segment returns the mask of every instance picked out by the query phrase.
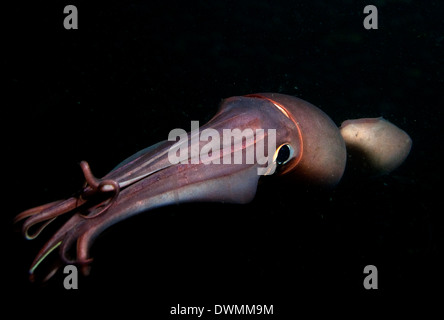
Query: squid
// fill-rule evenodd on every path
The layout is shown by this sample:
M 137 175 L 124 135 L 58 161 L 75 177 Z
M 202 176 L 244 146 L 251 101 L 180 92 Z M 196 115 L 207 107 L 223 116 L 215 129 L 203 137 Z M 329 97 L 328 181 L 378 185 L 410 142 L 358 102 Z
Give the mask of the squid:
M 233 97 L 223 100 L 217 113 L 207 124 L 190 131 L 178 130 L 166 140 L 142 150 L 125 160 L 102 178 L 95 178 L 87 161 L 81 161 L 80 166 L 86 182 L 80 190 L 66 199 L 45 204 L 22 212 L 16 216 L 15 222 L 23 221 L 22 232 L 27 239 L 35 239 L 47 225 L 61 215 L 70 214 L 69 218 L 50 238 L 37 254 L 29 269 L 30 277 L 50 253 L 57 249 L 59 263 L 47 274 L 49 279 L 62 264 L 76 264 L 85 275 L 89 273 L 91 260 L 89 251 L 96 237 L 113 224 L 143 212 L 167 205 L 189 202 L 217 202 L 243 204 L 250 202 L 254 198 L 259 180 L 264 174 L 286 177 L 295 183 L 331 187 L 339 182 L 345 170 L 348 152 L 362 169 L 372 174 L 386 174 L 397 168 L 405 160 L 411 149 L 412 141 L 407 133 L 383 118 L 371 118 L 347 120 L 338 128 L 328 115 L 310 103 L 292 96 L 274 93 L 260 93 Z M 226 139 L 226 132 L 239 134 Z

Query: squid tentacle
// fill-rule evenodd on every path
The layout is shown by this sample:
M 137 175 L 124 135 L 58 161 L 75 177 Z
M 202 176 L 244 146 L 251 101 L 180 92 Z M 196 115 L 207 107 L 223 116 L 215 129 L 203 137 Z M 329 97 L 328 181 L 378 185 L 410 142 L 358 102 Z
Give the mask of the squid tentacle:
M 24 223 L 22 229 L 22 231 L 26 238 L 29 240 L 35 239 L 43 230 L 47 226 L 56 218 L 61 215 L 65 213 L 69 212 L 78 207 L 79 203 L 77 198 L 71 197 L 70 199 L 54 202 L 56 203 L 50 203 L 53 205 L 43 206 L 44 210 L 37 210 L 30 215 Z M 42 223 L 42 225 L 38 227 L 36 231 L 32 233 L 30 232 L 30 228 L 40 223 Z M 15 223 L 27 217 L 26 212 L 23 212 L 21 217 L 18 217 L 15 221 Z
M 95 178 L 91 171 L 89 165 L 85 160 L 80 163 L 87 185 L 92 189 L 84 192 L 80 196 L 81 198 L 86 199 L 91 196 L 98 193 L 113 193 L 109 199 L 102 209 L 93 214 L 87 215 L 80 215 L 86 219 L 92 219 L 97 217 L 107 210 L 117 198 L 120 191 L 120 187 L 119 183 L 114 180 L 110 179 L 103 179 L 105 180 Z
M 51 271 L 45 280 L 49 279 L 62 264 L 77 264 L 85 275 L 89 270 L 89 249 L 96 237 L 109 226 L 132 216 L 161 206 L 194 201 L 212 201 L 245 204 L 252 200 L 256 192 L 259 179 L 259 170 L 262 166 L 256 153 L 253 163 L 235 163 L 238 150 L 243 160 L 248 158 L 248 151 L 260 148 L 274 156 L 271 163 L 276 167 L 278 151 L 285 144 L 292 150 L 276 175 L 286 175 L 299 183 L 307 183 L 314 186 L 334 186 L 339 182 L 344 172 L 347 159 L 347 149 L 357 154 L 355 159 L 361 159 L 363 155 L 376 174 L 388 173 L 400 165 L 408 155 L 411 145 L 411 139 L 404 131 L 382 119 L 358 119 L 344 122 L 339 130 L 335 123 L 322 111 L 309 103 L 297 98 L 280 94 L 260 93 L 241 97 L 229 98 L 223 101 L 217 114 L 205 125 L 188 133 L 183 130 L 172 140 L 164 141 L 142 150 L 125 160 L 101 179 L 95 177 L 86 161 L 81 161 L 80 166 L 86 182 L 81 190 L 65 200 L 57 201 L 24 211 L 17 216 L 15 222 L 25 220 L 22 230 L 27 239 L 35 239 L 48 224 L 64 213 L 73 214 L 39 251 L 30 268 L 30 278 L 42 261 L 55 250 L 59 251 L 58 266 L 51 265 Z M 226 131 L 239 131 L 246 141 L 239 144 L 223 140 L 219 141 L 210 134 L 211 143 L 201 139 L 201 133 L 213 133 L 216 138 Z M 255 135 L 252 141 L 243 135 L 247 130 L 274 130 L 274 134 Z M 199 156 L 210 150 L 215 160 L 235 159 L 226 163 L 202 161 Z M 170 151 L 176 152 L 173 162 L 170 158 Z M 34 225 L 37 230 L 31 234 L 30 230 Z M 177 150 L 181 155 L 176 162 Z
M 73 211 L 73 215 L 62 227 L 43 247 L 39 252 L 31 265 L 29 271 L 31 280 L 34 278 L 34 271 L 48 255 L 58 248 L 61 259 L 63 263 L 81 265 L 83 273 L 86 273 L 88 264 L 93 260 L 88 257 L 88 245 L 84 244 L 82 234 L 79 229 L 87 222 L 103 214 L 114 203 L 118 196 L 120 191 L 120 187 L 119 183 L 112 179 L 99 179 L 95 178 L 90 169 L 89 165 L 86 161 L 82 161 L 80 165 L 86 181 L 84 188 L 75 195 L 67 199 L 56 201 L 23 211 L 14 220 L 15 223 L 25 220 L 22 227 L 22 232 L 27 240 L 36 239 L 43 230 L 47 226 L 59 216 Z M 78 247 L 83 247 L 74 259 L 68 257 L 68 252 L 72 247 L 76 240 Z M 59 265 L 51 270 L 45 281 L 53 275 L 57 270 Z M 34 232 L 30 232 L 31 228 L 41 223 Z M 105 194 L 105 199 L 101 198 Z
M 59 200 L 57 201 L 51 202 L 46 204 L 35 207 L 24 211 L 17 215 L 14 219 L 14 223 L 16 223 L 26 218 L 30 217 L 39 213 L 45 210 L 62 202 L 64 200 Z
M 79 224 L 81 225 L 86 220 L 82 218 L 81 219 L 80 215 L 76 214 L 67 221 L 46 243 L 41 249 L 36 256 L 29 269 L 30 277 L 33 278 L 33 274 L 36 269 L 46 257 L 56 249 L 61 248 L 63 243 L 66 241 L 66 237 L 76 229 Z
M 86 187 L 82 190 L 78 196 L 74 196 L 64 200 L 56 201 L 24 211 L 15 217 L 14 223 L 27 219 L 23 224 L 22 231 L 27 239 L 35 239 L 43 230 L 47 226 L 57 217 L 78 208 L 83 205 L 94 196 L 98 194 L 110 194 L 109 200 L 101 207 L 103 208 L 93 214 L 85 215 L 81 214 L 82 217 L 86 219 L 92 219 L 97 217 L 108 209 L 116 199 L 120 191 L 119 183 L 114 180 L 110 179 L 101 180 L 94 177 L 87 162 L 83 160 L 80 165 L 86 181 Z M 32 233 L 30 232 L 30 228 L 40 223 L 43 223 Z

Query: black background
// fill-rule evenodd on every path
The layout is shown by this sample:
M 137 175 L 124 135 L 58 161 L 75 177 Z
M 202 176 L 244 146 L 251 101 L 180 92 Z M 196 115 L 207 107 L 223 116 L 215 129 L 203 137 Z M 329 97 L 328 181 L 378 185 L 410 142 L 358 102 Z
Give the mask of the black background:
M 2 232 L 5 236 L 2 261 L 5 308 L 13 308 L 17 313 L 58 317 L 68 314 L 106 314 L 121 310 L 147 318 L 166 319 L 172 305 L 209 306 L 216 304 L 274 304 L 275 319 L 285 314 L 293 315 L 313 301 L 315 313 L 332 300 L 340 311 L 349 310 L 357 301 L 372 309 L 403 296 L 418 297 L 435 294 L 442 279 L 442 209 L 435 207 L 441 200 L 443 52 L 444 47 L 443 6 L 433 2 L 411 1 L 373 1 L 379 10 L 379 30 L 365 30 L 363 8 L 369 3 L 361 1 L 109 1 L 93 5 L 83 1 L 24 4 L 3 7 L 3 74 L 6 84 L 2 102 L 3 188 Z M 410 156 L 398 170 L 387 176 L 359 179 L 350 171 L 335 189 L 319 191 L 282 183 L 277 179 L 263 179 L 254 202 L 247 205 L 211 204 L 198 203 L 168 207 L 145 213 L 114 226 L 97 239 L 91 251 L 94 260 L 90 277 L 80 277 L 78 291 L 63 290 L 63 273 L 44 284 L 29 283 L 26 271 L 38 250 L 53 229 L 46 230 L 37 241 L 25 241 L 12 224 L 13 217 L 24 209 L 69 196 L 84 182 L 78 165 L 81 160 L 88 160 L 96 176 L 101 177 L 128 155 L 165 138 L 172 128 L 189 129 L 191 119 L 206 122 L 215 113 L 222 98 L 258 92 L 278 92 L 297 96 L 322 108 L 339 125 L 344 119 L 383 116 L 405 130 L 414 140 Z M 63 7 L 74 3 L 79 10 L 79 30 L 63 29 Z M 374 264 L 379 270 L 379 290 L 363 289 L 364 266 Z

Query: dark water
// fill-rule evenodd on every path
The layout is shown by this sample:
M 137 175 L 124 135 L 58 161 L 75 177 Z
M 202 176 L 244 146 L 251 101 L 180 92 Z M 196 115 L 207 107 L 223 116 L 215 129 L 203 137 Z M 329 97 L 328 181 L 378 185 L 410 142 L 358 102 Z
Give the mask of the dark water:
M 123 309 L 142 318 L 167 319 L 172 305 L 209 306 L 216 304 L 274 304 L 274 318 L 287 314 L 293 317 L 311 301 L 319 308 L 334 300 L 339 309 L 347 310 L 357 302 L 377 306 L 405 294 L 416 299 L 440 289 L 443 228 L 441 203 L 444 46 L 443 5 L 438 2 L 408 1 L 253 1 L 108 1 L 96 6 L 80 1 L 64 4 L 18 4 L 4 11 L 3 44 L 3 75 L 6 82 L 2 111 L 4 153 L 3 200 L 7 205 L 1 215 L 5 249 L 2 261 L 6 307 L 13 306 L 17 313 L 60 315 L 61 309 L 81 314 L 84 307 L 99 315 Z M 390 175 L 375 178 L 357 179 L 349 172 L 334 190 L 315 191 L 267 180 L 261 183 L 256 199 L 249 205 L 191 204 L 159 209 L 118 224 L 103 234 L 91 249 L 94 260 L 90 277 L 80 278 L 78 291 L 63 290 L 63 273 L 43 286 L 27 282 L 27 268 L 46 238 L 26 242 L 10 223 L 21 210 L 70 195 L 84 183 L 77 163 L 88 159 L 97 177 L 102 176 L 127 156 L 164 138 L 172 128 L 189 129 L 191 120 L 207 121 L 215 113 L 222 98 L 257 92 L 278 92 L 300 97 L 322 108 L 339 125 L 344 119 L 383 116 L 407 131 L 413 139 L 413 150 L 405 163 Z M 79 12 L 79 30 L 63 29 L 63 7 L 75 3 Z M 365 30 L 363 9 L 368 3 L 378 6 L 379 30 Z M 365 265 L 378 267 L 379 289 L 367 291 L 362 285 Z

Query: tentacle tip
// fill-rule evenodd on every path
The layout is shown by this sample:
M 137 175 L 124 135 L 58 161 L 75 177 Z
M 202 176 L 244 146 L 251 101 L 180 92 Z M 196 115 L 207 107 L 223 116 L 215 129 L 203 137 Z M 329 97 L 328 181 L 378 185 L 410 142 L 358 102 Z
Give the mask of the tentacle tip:
M 33 240 L 37 237 L 33 235 L 31 237 L 28 233 L 24 233 L 24 238 L 27 240 Z
M 24 226 L 23 225 L 22 233 L 25 239 L 28 240 L 34 240 L 39 234 L 38 232 L 31 234 L 29 232 L 29 228 Z
M 81 272 L 84 276 L 88 276 L 90 273 L 91 268 L 91 264 L 93 260 L 93 258 L 89 258 L 87 259 L 79 260 L 77 264 L 78 264 Z
M 83 170 L 84 167 L 85 169 L 89 169 L 89 165 L 87 161 L 83 160 L 82 161 L 81 160 L 79 164 Z
M 84 265 L 80 267 L 80 270 L 83 276 L 89 276 L 89 275 L 91 271 L 91 266 L 89 265 Z
M 29 210 L 28 210 L 26 211 L 25 211 L 19 214 L 14 217 L 12 222 L 14 223 L 12 224 L 16 224 L 22 221 L 31 216 L 32 215 L 28 213 Z M 33 215 L 35 214 L 31 214 Z

